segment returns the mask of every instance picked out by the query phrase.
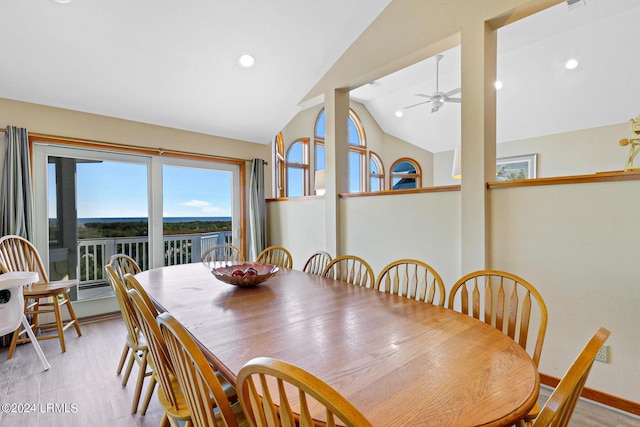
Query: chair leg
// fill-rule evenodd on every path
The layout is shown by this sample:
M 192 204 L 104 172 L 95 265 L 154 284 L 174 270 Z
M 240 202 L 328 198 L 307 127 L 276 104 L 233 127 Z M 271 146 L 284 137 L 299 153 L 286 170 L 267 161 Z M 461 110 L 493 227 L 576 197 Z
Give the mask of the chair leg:
M 129 347 L 127 343 L 125 343 L 120 360 L 116 371 L 117 375 L 120 375 L 126 361 L 127 356 L 129 352 Z
M 150 378 L 150 381 L 146 391 L 142 406 L 140 412 L 141 415 L 145 415 L 157 383 L 157 381 L 155 377 L 156 376 L 152 374 Z
M 145 376 L 146 372 L 147 360 L 146 361 L 147 356 L 144 352 L 141 356 L 141 360 L 139 368 L 139 372 L 135 390 L 134 395 L 131 412 L 133 414 L 137 412 L 137 410 L 141 394 Z
M 22 323 L 33 345 L 35 350 L 43 365 L 44 371 L 48 370 L 51 366 L 46 358 L 32 329 L 24 314 L 22 318 Z
M 125 373 L 123 378 L 122 385 L 123 387 L 126 386 L 136 357 L 137 357 L 136 352 L 136 350 L 132 349 L 130 354 L 129 359 Z
M 64 297 L 66 301 L 65 305 L 66 305 L 71 319 L 74 323 L 74 326 L 76 330 L 78 336 L 82 336 L 82 333 L 80 328 L 79 323 L 75 314 L 71 301 L 69 297 L 68 292 L 64 292 Z
M 21 327 L 18 327 L 14 332 L 11 341 L 8 354 L 8 360 L 12 358 L 16 347 L 17 345 L 18 338 L 20 334 Z
M 63 353 L 66 352 L 66 346 L 61 312 L 60 307 L 57 300 L 57 296 L 54 296 L 53 306 L 55 314 L 56 325 L 58 333 L 62 351 Z
M 169 427 L 170 425 L 169 419 L 166 412 L 164 412 L 161 419 L 159 426 L 160 427 Z

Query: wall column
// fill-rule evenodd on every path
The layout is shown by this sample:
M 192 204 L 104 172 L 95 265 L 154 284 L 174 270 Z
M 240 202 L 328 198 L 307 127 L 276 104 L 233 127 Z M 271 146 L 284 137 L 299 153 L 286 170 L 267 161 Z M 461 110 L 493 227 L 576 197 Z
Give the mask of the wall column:
M 339 194 L 348 191 L 348 127 L 349 105 L 349 92 L 345 90 L 330 90 L 325 93 L 325 157 L 326 167 L 325 184 L 326 188 L 325 197 L 325 234 L 326 250 L 335 256 L 339 256 L 342 252 L 341 247 L 340 213 Z
M 462 131 L 461 137 L 462 143 L 461 222 L 461 273 L 465 274 L 472 271 L 487 268 L 489 264 L 488 256 L 489 250 L 489 213 L 488 192 L 486 186 L 486 181 L 495 181 L 496 163 L 496 97 L 494 84 L 496 77 L 496 48 L 497 42 L 496 31 L 484 22 L 470 21 L 463 25 L 461 36 L 462 80 L 462 91 L 463 101 L 461 105 Z

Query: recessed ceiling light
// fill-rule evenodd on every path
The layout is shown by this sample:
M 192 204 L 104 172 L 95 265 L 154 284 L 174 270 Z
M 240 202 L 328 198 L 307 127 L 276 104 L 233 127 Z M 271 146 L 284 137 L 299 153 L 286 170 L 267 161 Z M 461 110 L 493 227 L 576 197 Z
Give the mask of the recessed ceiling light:
M 60 4 L 67 4 L 71 2 L 71 0 L 52 0 Z
M 252 55 L 248 54 L 244 54 L 239 57 L 238 62 L 239 66 L 240 66 L 244 68 L 251 68 L 255 63 L 255 59 Z
M 503 84 L 500 80 L 496 80 L 494 83 L 494 86 L 496 90 L 500 90 L 503 86 Z
M 395 116 L 399 118 L 403 116 L 403 111 L 401 110 L 396 110 L 395 115 Z
M 579 64 L 577 60 L 575 59 L 571 59 L 567 61 L 565 65 L 566 69 L 572 70 L 576 68 L 578 65 Z

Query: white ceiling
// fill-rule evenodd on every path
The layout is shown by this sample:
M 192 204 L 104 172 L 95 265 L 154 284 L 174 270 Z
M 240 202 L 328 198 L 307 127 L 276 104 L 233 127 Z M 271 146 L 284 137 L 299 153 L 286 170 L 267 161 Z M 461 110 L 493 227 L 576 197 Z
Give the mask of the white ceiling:
M 503 142 L 624 122 L 640 113 L 640 58 L 638 54 L 638 30 L 640 23 L 640 2 L 636 0 L 586 0 L 586 5 L 571 10 L 563 3 L 499 30 L 497 75 L 504 85 L 497 93 L 497 142 Z M 450 150 L 460 145 L 461 133 L 460 104 L 447 104 L 435 113 L 431 113 L 431 106 L 427 104 L 406 110 L 401 118 L 394 116 L 397 110 L 424 100 L 414 94 L 429 94 L 435 91 L 435 57 L 428 59 L 351 92 L 351 97 L 365 104 L 385 132 L 433 152 Z M 439 89 L 444 92 L 461 86 L 460 46 L 446 52 L 440 63 Z M 564 63 L 571 58 L 577 59 L 580 65 L 572 71 L 565 69 Z
M 265 144 L 300 111 L 299 102 L 391 0 L 330 0 L 316 1 L 282 0 L 192 0 L 186 4 L 164 0 L 75 0 L 63 5 L 51 0 L 1 0 L 0 5 L 0 97 L 70 109 Z M 498 94 L 498 142 L 624 122 L 640 113 L 639 96 L 638 26 L 640 22 L 639 0 L 586 0 L 587 5 L 569 12 L 564 3 L 499 31 L 498 76 L 505 84 Z M 431 58 L 353 91 L 352 98 L 364 103 L 385 132 L 436 153 L 460 145 L 460 104 L 448 104 L 434 114 L 428 105 L 409 109 L 401 119 L 395 117 L 395 110 L 420 101 L 416 93 L 432 93 L 435 88 L 435 59 Z M 440 65 L 440 88 L 443 92 L 460 86 L 460 48 L 445 53 Z M 236 60 L 242 53 L 251 53 L 258 59 L 255 68 L 239 69 Z M 570 56 L 581 61 L 577 69 L 569 72 L 562 67 Z
M 333 0 L 311 1 L 288 0 L 191 0 L 187 2 L 163 0 L 73 0 L 65 5 L 52 0 L 1 0 L 0 5 L 0 97 L 81 111 L 260 143 L 268 143 L 299 111 L 298 103 L 341 55 L 388 4 L 391 0 Z M 256 66 L 248 70 L 238 67 L 236 59 L 246 52 L 256 57 Z

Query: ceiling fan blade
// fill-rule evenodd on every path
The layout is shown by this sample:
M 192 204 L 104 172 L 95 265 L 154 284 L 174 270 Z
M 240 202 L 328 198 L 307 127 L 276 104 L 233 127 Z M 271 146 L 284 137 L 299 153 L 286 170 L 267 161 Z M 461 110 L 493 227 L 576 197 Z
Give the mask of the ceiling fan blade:
M 445 98 L 444 101 L 447 102 L 461 103 L 461 99 L 459 98 Z
M 427 98 L 430 100 L 433 98 L 433 95 L 421 94 L 415 94 L 415 96 L 417 96 Z
M 426 101 L 415 104 L 405 107 L 404 108 L 404 109 L 408 109 L 413 107 L 425 104 L 431 102 L 431 100 L 427 100 L 429 101 Z
M 458 89 L 454 89 L 444 94 L 445 97 L 448 97 L 456 94 L 461 92 L 461 88 L 456 88 Z

